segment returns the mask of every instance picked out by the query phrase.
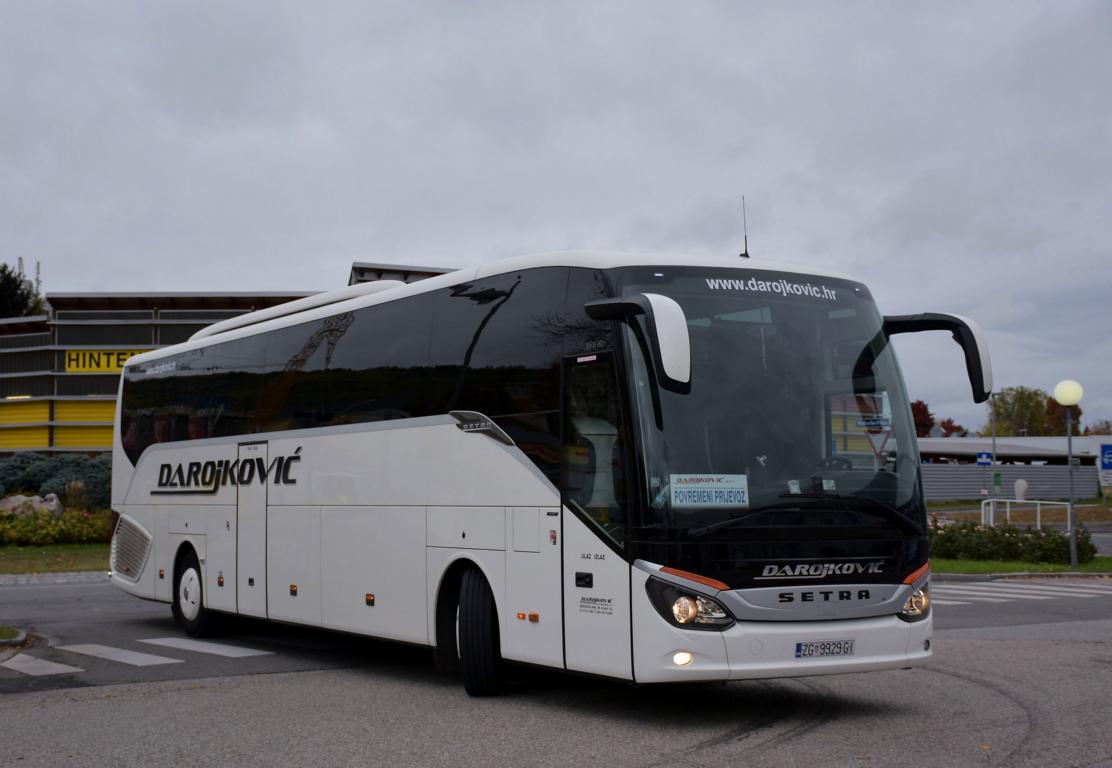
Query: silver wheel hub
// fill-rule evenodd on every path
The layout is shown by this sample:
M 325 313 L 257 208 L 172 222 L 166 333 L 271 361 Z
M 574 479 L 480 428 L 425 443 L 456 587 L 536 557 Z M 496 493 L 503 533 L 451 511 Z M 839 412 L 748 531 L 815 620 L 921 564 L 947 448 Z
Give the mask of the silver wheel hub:
M 179 583 L 178 596 L 179 607 L 184 618 L 188 621 L 194 621 L 200 613 L 201 607 L 201 584 L 199 575 L 195 568 L 189 566 L 182 575 Z

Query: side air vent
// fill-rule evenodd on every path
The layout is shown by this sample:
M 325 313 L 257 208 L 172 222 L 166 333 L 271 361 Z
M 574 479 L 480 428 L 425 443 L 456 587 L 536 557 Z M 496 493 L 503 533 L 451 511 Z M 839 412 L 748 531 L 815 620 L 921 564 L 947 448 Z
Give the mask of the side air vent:
M 151 544 L 151 536 L 131 519 L 121 515 L 111 541 L 110 563 L 113 575 L 134 582 L 139 579 L 149 555 Z

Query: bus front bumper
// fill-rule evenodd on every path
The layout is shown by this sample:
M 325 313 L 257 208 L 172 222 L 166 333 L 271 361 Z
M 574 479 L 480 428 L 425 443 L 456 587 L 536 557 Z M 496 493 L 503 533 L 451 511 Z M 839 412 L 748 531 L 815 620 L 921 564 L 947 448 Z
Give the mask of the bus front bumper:
M 651 631 L 635 635 L 635 657 L 634 674 L 637 682 L 678 682 L 793 677 L 905 668 L 923 664 L 931 655 L 932 618 L 910 623 L 893 616 L 830 621 L 740 622 L 721 632 L 678 629 L 657 619 Z M 847 655 L 807 656 L 811 643 L 837 643 L 834 647 L 844 651 L 847 647 L 843 641 L 852 641 L 852 653 Z

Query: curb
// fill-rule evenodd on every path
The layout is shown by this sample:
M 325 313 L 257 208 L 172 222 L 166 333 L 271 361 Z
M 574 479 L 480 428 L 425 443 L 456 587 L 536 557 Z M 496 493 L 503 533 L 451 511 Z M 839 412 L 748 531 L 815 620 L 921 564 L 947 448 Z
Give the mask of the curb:
M 16 637 L 8 639 L 0 639 L 0 648 L 11 646 L 21 646 L 25 641 L 28 635 L 24 631 L 17 629 Z
M 37 573 L 27 574 L 0 574 L 0 586 L 34 585 L 41 584 L 106 583 L 110 580 L 107 571 L 85 571 L 78 572 Z
M 987 581 L 1009 579 L 1059 579 L 1066 578 L 1096 580 L 1112 579 L 1112 572 L 1012 572 L 1010 573 L 931 573 L 931 580 L 938 582 Z

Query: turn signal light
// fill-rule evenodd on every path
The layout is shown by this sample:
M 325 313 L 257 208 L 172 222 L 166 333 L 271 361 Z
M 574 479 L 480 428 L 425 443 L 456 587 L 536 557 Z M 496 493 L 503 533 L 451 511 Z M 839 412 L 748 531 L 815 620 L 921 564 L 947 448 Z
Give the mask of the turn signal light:
M 516 615 L 516 619 L 524 621 L 526 618 L 526 614 L 523 612 L 518 612 Z
M 224 575 L 220 574 L 217 579 L 217 583 L 218 587 L 224 587 L 225 582 Z
M 296 584 L 291 584 L 289 590 L 291 596 L 297 596 L 298 592 L 298 588 Z
M 539 613 L 529 613 L 528 618 L 529 622 L 534 623 L 538 623 L 540 618 Z

